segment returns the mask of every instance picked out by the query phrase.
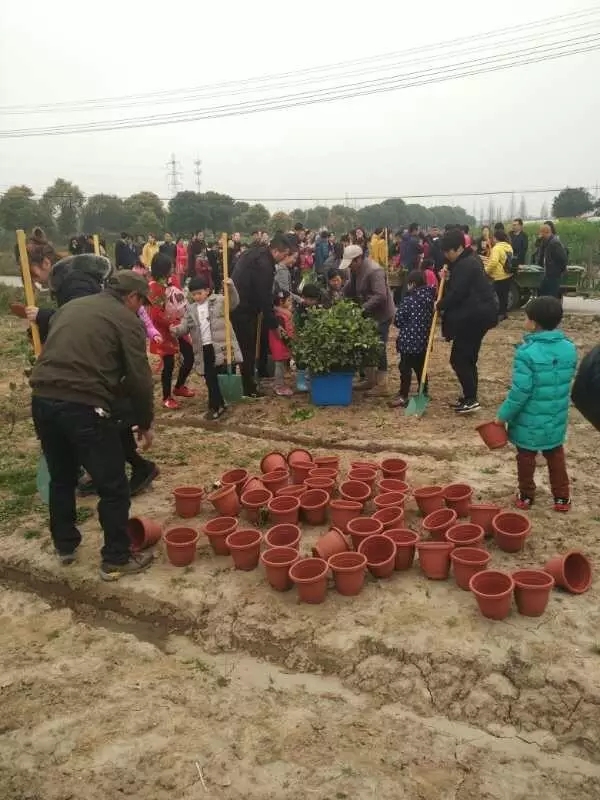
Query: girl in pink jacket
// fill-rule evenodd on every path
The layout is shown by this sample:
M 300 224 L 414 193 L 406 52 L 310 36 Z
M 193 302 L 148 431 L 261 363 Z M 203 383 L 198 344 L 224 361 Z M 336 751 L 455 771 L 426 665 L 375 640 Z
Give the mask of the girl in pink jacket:
M 293 397 L 293 390 L 287 386 L 285 378 L 287 364 L 291 357 L 291 353 L 288 345 L 294 336 L 294 327 L 292 315 L 292 301 L 290 293 L 286 291 L 280 291 L 275 294 L 274 301 L 274 311 L 279 323 L 279 329 L 269 331 L 269 344 L 271 356 L 274 363 L 275 392 L 277 396 L 286 397 Z

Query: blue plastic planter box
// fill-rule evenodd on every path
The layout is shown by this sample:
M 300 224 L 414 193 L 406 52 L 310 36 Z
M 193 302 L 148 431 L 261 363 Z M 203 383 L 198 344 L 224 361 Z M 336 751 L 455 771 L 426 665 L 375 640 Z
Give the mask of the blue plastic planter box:
M 330 374 L 311 376 L 311 399 L 313 404 L 317 406 L 347 406 L 351 404 L 352 398 L 352 389 L 353 373 L 330 373 Z

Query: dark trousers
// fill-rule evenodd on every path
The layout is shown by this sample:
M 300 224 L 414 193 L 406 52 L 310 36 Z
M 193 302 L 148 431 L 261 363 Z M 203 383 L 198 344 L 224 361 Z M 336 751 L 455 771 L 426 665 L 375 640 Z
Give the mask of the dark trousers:
M 503 318 L 507 316 L 510 285 L 510 279 L 506 279 L 504 280 L 494 281 L 494 286 L 497 297 L 499 306 L 499 316 Z
M 547 464 L 552 493 L 555 498 L 568 499 L 570 495 L 569 479 L 567 474 L 564 447 L 560 447 L 542 452 Z M 517 464 L 519 491 L 524 496 L 533 499 L 535 495 L 536 487 L 534 478 L 536 466 L 536 452 L 517 448 Z
M 554 274 L 545 274 L 540 285 L 538 292 L 538 296 L 551 296 L 560 299 L 562 298 L 561 285 L 562 274 Z
M 182 358 L 182 362 L 179 371 L 176 383 L 176 388 L 181 388 L 186 382 L 191 372 L 194 362 L 194 357 L 192 345 L 181 337 L 178 341 Z M 171 391 L 175 359 L 175 355 L 165 355 L 163 358 L 163 367 L 161 377 L 163 400 L 168 399 L 171 395 Z
M 208 392 L 208 403 L 210 411 L 218 411 L 225 406 L 225 403 L 220 388 L 218 378 L 219 371 L 215 362 L 215 354 L 214 345 L 203 345 L 204 376 Z
M 388 367 L 387 352 L 387 345 L 389 337 L 389 333 L 391 325 L 391 321 L 377 323 L 378 331 L 381 340 L 383 344 L 383 348 L 380 357 L 378 367 L 378 371 L 387 371 Z
M 231 321 L 242 353 L 243 361 L 240 368 L 243 386 L 244 396 L 251 396 L 257 393 L 257 386 L 254 377 L 256 358 L 256 347 L 258 314 L 249 311 L 236 309 L 231 315 Z
M 32 397 L 32 414 L 35 427 L 47 464 L 50 477 L 49 496 L 50 530 L 55 548 L 62 555 L 72 554 L 82 540 L 76 525 L 76 490 L 81 464 L 90 476 L 99 498 L 98 509 L 99 518 L 104 534 L 104 546 L 101 551 L 102 560 L 110 564 L 122 564 L 128 562 L 130 551 L 127 529 L 130 503 L 129 486 L 125 470 L 125 459 L 119 425 L 114 419 L 101 418 L 91 406 L 64 401 Z
M 465 400 L 471 402 L 477 400 L 478 384 L 478 375 L 477 362 L 485 331 L 473 330 L 467 333 L 462 332 L 453 340 L 450 358 L 450 364 L 455 373 L 462 388 L 462 395 Z
M 420 353 L 402 353 L 399 366 L 400 376 L 400 395 L 406 399 L 410 392 L 413 371 L 416 376 L 419 390 L 421 381 L 426 353 L 422 352 Z M 428 383 L 426 380 L 425 387 L 425 393 L 428 393 Z

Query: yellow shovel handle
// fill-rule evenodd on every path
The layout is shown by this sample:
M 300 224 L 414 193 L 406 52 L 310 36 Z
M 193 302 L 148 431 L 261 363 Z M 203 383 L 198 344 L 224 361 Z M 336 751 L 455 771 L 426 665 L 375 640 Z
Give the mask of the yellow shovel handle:
M 434 313 L 430 330 L 427 348 L 423 369 L 420 387 L 420 391 L 423 392 L 427 381 L 427 377 L 430 358 L 433 347 L 435 332 L 439 316 L 439 312 L 437 307 L 443 296 L 446 279 L 444 275 L 441 280 L 439 286 L 436 299 L 436 303 Z
M 20 266 L 24 290 L 26 306 L 30 307 L 35 306 L 35 295 L 30 271 L 30 267 L 26 243 L 26 236 L 24 230 L 17 230 L 16 235 L 19 253 Z M 32 322 L 30 325 L 34 350 L 36 358 L 41 354 L 42 347 L 38 324 Z
M 223 282 L 224 304 L 225 331 L 226 345 L 226 353 L 227 365 L 233 364 L 232 349 L 230 311 L 230 303 L 228 279 L 229 279 L 228 260 L 228 238 L 226 233 L 223 233 L 221 240 L 222 244 L 223 260 Z

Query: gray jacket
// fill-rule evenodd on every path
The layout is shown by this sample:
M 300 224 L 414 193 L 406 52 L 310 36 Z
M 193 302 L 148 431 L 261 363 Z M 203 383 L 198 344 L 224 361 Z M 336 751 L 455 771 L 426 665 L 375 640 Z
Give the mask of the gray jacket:
M 220 294 L 211 294 L 206 302 L 208 303 L 212 342 L 215 352 L 215 361 L 217 367 L 226 364 L 226 344 L 224 306 L 224 297 Z M 195 357 L 194 368 L 199 374 L 204 375 L 203 343 L 201 337 L 197 303 L 191 303 L 181 324 L 177 326 L 176 333 L 177 337 L 190 334 Z M 232 326 L 231 327 L 232 354 L 234 363 L 242 364 L 243 358 L 239 345 Z M 232 311 L 239 305 L 239 295 L 234 285 L 229 285 L 230 309 Z
M 283 291 L 291 293 L 292 289 L 291 273 L 289 268 L 286 266 L 277 265 L 275 269 L 274 282 L 273 288 L 275 293 L 279 291 Z
M 364 313 L 379 323 L 392 322 L 396 310 L 392 295 L 388 286 L 386 272 L 382 267 L 367 256 L 359 269 L 350 275 L 350 278 L 343 288 L 344 298 L 357 300 L 360 304 Z

